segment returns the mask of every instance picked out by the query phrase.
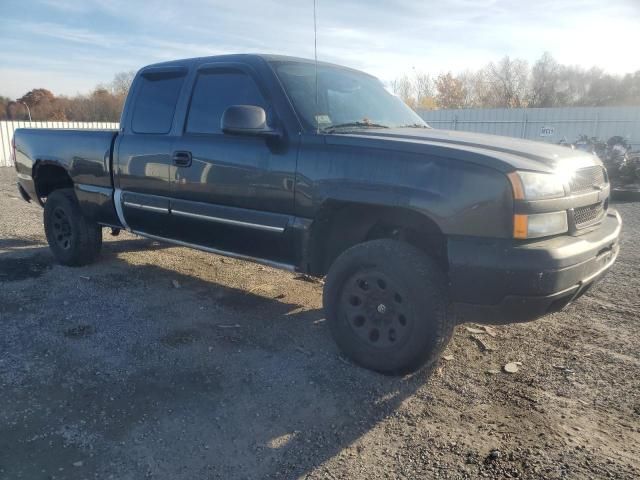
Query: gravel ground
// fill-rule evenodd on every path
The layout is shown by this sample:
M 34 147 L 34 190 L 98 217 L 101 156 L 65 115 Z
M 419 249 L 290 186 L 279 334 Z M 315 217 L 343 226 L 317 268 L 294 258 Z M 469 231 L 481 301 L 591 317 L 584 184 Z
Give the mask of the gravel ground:
M 385 377 L 359 368 L 341 358 L 329 335 L 321 307 L 321 285 L 290 273 L 191 250 L 167 246 L 124 234 L 116 238 L 106 235 L 102 258 L 92 266 L 70 269 L 56 265 L 44 242 L 40 207 L 19 200 L 13 170 L 0 167 L 0 479 L 99 479 L 390 478 L 603 478 L 634 479 L 640 477 L 640 378 L 639 327 L 640 203 L 617 204 L 625 222 L 621 255 L 611 274 L 568 310 L 529 324 L 496 327 L 489 333 L 476 333 L 461 325 L 435 369 L 402 378 Z M 501 371 L 506 362 L 523 363 L 514 375 Z

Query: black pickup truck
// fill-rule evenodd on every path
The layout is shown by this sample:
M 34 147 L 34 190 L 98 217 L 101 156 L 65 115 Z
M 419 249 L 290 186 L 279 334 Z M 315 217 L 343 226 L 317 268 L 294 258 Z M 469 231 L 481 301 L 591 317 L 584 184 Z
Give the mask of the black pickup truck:
M 136 75 L 123 112 L 119 131 L 16 130 L 14 142 L 18 187 L 24 199 L 44 206 L 44 229 L 54 257 L 63 265 L 83 265 L 95 260 L 101 247 L 103 227 L 125 229 L 145 237 L 294 270 L 324 279 L 324 311 L 336 342 L 348 356 L 361 365 L 386 373 L 408 372 L 436 359 L 459 322 L 503 323 L 528 321 L 561 309 L 587 291 L 615 262 L 622 220 L 609 206 L 609 181 L 600 160 L 591 154 L 529 141 L 469 133 L 433 130 L 371 75 L 340 66 L 287 57 L 263 55 L 230 55 L 168 62 L 145 67 Z

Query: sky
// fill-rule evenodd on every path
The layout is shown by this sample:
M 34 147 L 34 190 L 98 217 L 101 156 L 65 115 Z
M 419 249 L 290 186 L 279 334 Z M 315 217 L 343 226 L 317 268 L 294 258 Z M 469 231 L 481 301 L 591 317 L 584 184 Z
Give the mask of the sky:
M 313 0 L 146 0 L 0 0 L 0 95 L 16 98 L 33 88 L 46 88 L 57 94 L 71 95 L 90 92 L 98 83 L 108 83 L 117 72 L 136 70 L 146 65 L 166 60 L 229 53 L 274 53 L 314 58 Z M 387 82 L 413 70 L 434 73 L 479 68 L 506 55 L 522 58 L 532 63 L 547 50 L 561 63 L 590 67 L 595 65 L 615 74 L 640 70 L 640 0 L 317 0 L 318 58 L 367 71 Z

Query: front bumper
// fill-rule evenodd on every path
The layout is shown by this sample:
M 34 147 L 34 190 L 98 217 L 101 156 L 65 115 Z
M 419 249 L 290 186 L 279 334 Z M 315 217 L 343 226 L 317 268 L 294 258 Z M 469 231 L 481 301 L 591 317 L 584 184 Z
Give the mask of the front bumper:
M 450 288 L 456 314 L 460 322 L 473 321 L 480 323 L 499 324 L 530 321 L 552 312 L 560 310 L 587 291 L 594 283 L 604 276 L 616 260 L 619 251 L 620 217 L 616 211 L 610 210 L 602 222 L 595 228 L 578 236 L 565 235 L 538 241 L 518 242 L 512 240 L 486 239 L 475 237 L 459 237 L 449 239 L 448 245 Z

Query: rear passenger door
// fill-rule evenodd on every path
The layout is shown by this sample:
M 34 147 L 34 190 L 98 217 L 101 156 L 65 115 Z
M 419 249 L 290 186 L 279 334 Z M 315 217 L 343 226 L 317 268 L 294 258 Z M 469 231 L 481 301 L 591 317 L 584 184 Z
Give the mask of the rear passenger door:
M 185 83 L 187 69 L 182 67 L 152 67 L 142 72 L 137 79 L 132 90 L 133 99 L 122 125 L 120 134 L 117 139 L 116 150 L 115 201 L 120 219 L 132 230 L 137 232 L 162 236 L 171 236 L 168 219 L 169 215 L 169 198 L 171 194 L 170 175 L 173 147 L 176 140 L 175 116 L 176 106 Z
M 271 125 L 278 122 L 268 94 L 248 67 L 234 64 L 210 64 L 201 67 L 197 72 L 182 135 L 175 144 L 174 156 L 186 159 L 181 163 L 174 162 L 170 169 L 172 192 L 171 211 L 176 233 L 182 241 L 250 256 L 288 263 L 292 260 L 288 227 L 293 219 L 294 197 L 294 179 L 297 148 L 291 147 L 286 139 L 271 139 L 255 136 L 238 136 L 224 134 L 221 129 L 221 116 L 230 105 L 254 105 L 264 108 Z

